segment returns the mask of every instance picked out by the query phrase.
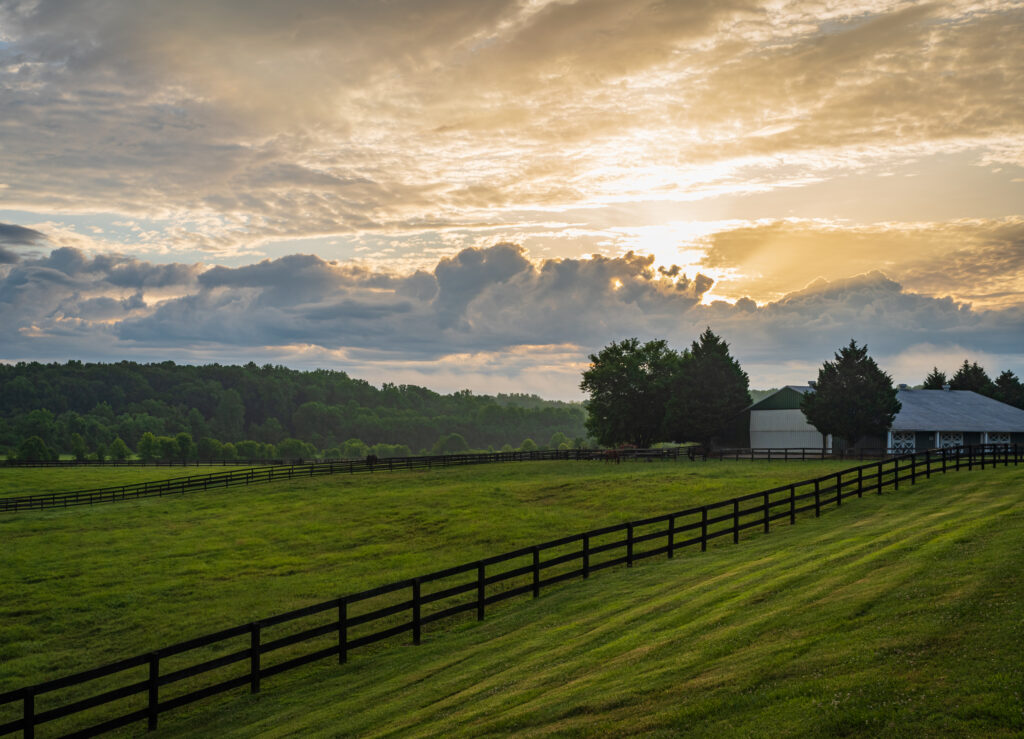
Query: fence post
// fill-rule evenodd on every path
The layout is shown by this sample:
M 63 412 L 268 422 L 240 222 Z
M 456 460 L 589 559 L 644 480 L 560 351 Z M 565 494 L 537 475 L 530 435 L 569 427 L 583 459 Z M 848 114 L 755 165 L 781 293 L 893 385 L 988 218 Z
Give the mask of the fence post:
M 790 485 L 789 507 L 790 521 L 790 525 L 795 525 L 795 485 Z
M 941 448 L 941 457 L 942 465 L 941 470 L 944 475 L 947 470 L 947 458 L 948 456 L 946 448 Z
M 980 461 L 980 467 L 983 471 L 985 468 L 986 454 L 987 450 L 986 446 L 982 445 L 980 448 L 980 455 L 979 453 Z
M 30 689 L 26 689 L 23 701 L 23 736 L 27 739 L 34 739 L 35 719 L 35 713 L 34 694 Z
M 633 567 L 633 544 L 634 532 L 632 523 L 627 524 L 627 567 Z
M 879 461 L 877 464 L 877 476 L 876 481 L 877 487 L 876 494 L 882 494 L 883 461 Z
M 476 587 L 477 593 L 477 604 L 476 608 L 478 621 L 484 620 L 485 602 L 485 587 L 486 583 L 485 572 L 485 563 L 479 562 L 477 566 L 477 583 Z
M 701 551 L 705 552 L 707 548 L 707 507 L 702 505 L 701 511 L 702 515 L 701 526 Z
M 968 471 L 972 471 L 973 467 L 974 447 L 970 446 L 968 449 Z
M 159 654 L 156 652 L 149 654 L 148 698 L 147 730 L 152 731 L 157 729 L 158 718 L 159 670 Z
M 668 527 L 667 550 L 667 556 L 670 560 L 674 555 L 674 539 L 675 519 L 675 515 L 671 515 L 669 518 Z
M 261 627 L 260 622 L 254 622 L 250 624 L 250 687 L 251 693 L 258 693 L 260 690 L 260 645 Z
M 863 464 L 858 469 L 858 475 L 857 490 L 858 498 L 863 498 Z
M 419 645 L 421 641 L 421 586 L 419 578 L 414 578 L 412 586 L 413 592 L 412 605 L 413 645 Z
M 539 548 L 535 546 L 532 549 L 532 574 L 533 596 L 535 598 L 539 597 L 540 591 L 540 559 Z
M 338 634 L 338 658 L 339 664 L 345 664 L 347 661 L 348 643 L 347 634 L 347 623 L 348 619 L 346 598 L 342 597 L 338 599 L 338 624 L 337 628 Z
M 925 475 L 926 479 L 930 480 L 931 468 L 932 454 L 931 450 L 927 450 L 925 454 Z
M 836 473 L 835 477 L 836 477 L 837 504 L 837 507 L 841 507 L 842 503 L 842 477 L 841 473 Z
M 735 545 L 739 540 L 739 500 L 736 498 L 733 499 L 733 541 Z
M 815 517 L 820 517 L 820 479 L 815 479 L 814 482 L 815 515 Z
M 916 484 L 917 469 L 917 454 L 915 451 L 911 456 L 911 484 L 914 485 Z
M 769 533 L 770 529 L 769 502 L 769 494 L 764 492 L 763 499 L 764 514 L 763 525 L 764 533 Z
M 894 491 L 899 491 L 900 463 L 900 457 L 894 457 L 893 461 L 894 471 L 894 482 L 893 480 Z
M 583 539 L 583 578 L 588 578 L 590 573 L 590 539 L 589 534 L 584 534 Z

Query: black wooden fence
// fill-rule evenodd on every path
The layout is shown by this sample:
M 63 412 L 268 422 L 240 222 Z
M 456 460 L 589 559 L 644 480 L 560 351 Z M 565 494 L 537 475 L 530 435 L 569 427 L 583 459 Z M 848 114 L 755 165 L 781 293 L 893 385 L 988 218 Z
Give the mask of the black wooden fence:
M 612 453 L 615 459 L 676 459 L 687 454 L 687 448 L 674 447 L 661 449 L 595 450 L 548 450 L 387 458 L 376 460 L 330 461 L 248 468 L 170 478 L 163 480 L 58 493 L 42 493 L 0 498 L 0 512 L 9 512 L 99 504 L 150 497 L 181 494 L 242 485 L 248 485 L 324 475 L 437 468 L 506 462 L 603 459 Z
M 725 538 L 737 543 L 745 530 L 769 531 L 778 521 L 793 525 L 798 515 L 813 511 L 816 517 L 827 507 L 858 497 L 948 471 L 1020 464 L 1024 449 L 1019 445 L 986 445 L 924 452 L 881 460 L 815 478 L 684 510 L 584 532 L 322 602 L 185 641 L 89 670 L 0 694 L 0 722 L 5 706 L 15 710 L 0 727 L 0 736 L 20 731 L 33 738 L 37 726 L 77 717 L 51 726 L 57 731 L 71 736 L 91 736 L 144 720 L 154 730 L 161 714 L 211 696 L 242 687 L 258 693 L 264 679 L 317 660 L 332 659 L 345 663 L 351 651 L 389 638 L 404 637 L 419 645 L 426 625 L 466 613 L 483 620 L 487 607 L 522 594 L 537 597 L 542 589 L 566 580 L 587 577 L 600 570 L 657 556 L 673 557 L 678 550 L 698 546 L 702 552 L 716 539 Z
M 273 466 L 286 466 L 300 464 L 347 464 L 351 462 L 360 463 L 362 459 L 334 459 L 330 458 L 316 459 L 205 459 L 193 458 L 188 460 L 177 459 L 143 460 L 136 459 L 116 460 L 112 459 L 98 460 L 24 460 L 10 459 L 0 460 L 0 467 L 22 468 L 117 467 L 187 467 L 230 466 L 234 467 Z M 601 449 L 586 449 L 495 452 L 464 454 L 424 455 L 405 457 L 381 458 L 381 462 L 390 459 L 403 461 L 451 458 L 484 457 L 491 458 L 500 457 L 502 462 L 510 456 L 531 459 L 543 458 L 570 459 L 590 459 L 601 458 L 610 452 L 620 455 L 623 459 L 646 458 L 677 458 L 681 453 L 685 455 L 690 447 L 674 446 L 654 449 L 641 449 L 633 448 L 613 450 Z

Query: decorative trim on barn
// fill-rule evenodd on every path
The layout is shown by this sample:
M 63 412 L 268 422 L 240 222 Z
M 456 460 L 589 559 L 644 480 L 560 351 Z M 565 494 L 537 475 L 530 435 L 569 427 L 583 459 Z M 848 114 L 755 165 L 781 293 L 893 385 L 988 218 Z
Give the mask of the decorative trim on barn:
M 915 442 L 915 433 L 912 431 L 892 431 L 892 449 L 897 452 L 914 452 L 916 447 Z
M 962 446 L 964 443 L 964 436 L 963 432 L 940 432 L 939 447 L 942 448 L 949 448 Z

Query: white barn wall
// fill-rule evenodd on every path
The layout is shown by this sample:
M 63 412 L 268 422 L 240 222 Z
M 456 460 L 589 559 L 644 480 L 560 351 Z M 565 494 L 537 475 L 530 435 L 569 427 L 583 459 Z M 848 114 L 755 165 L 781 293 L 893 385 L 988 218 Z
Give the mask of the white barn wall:
M 804 414 L 798 409 L 781 409 L 779 410 L 755 410 L 750 412 L 750 443 L 752 448 L 822 448 L 822 434 L 806 421 Z M 829 439 L 828 447 L 831 448 L 831 439 Z

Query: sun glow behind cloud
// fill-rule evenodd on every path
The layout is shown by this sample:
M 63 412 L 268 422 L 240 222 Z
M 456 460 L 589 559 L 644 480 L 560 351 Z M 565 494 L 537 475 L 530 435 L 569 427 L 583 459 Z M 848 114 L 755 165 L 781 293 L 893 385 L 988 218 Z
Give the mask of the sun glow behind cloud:
M 1024 306 L 1024 60 L 1015 52 L 1024 33 L 1022 3 L 995 0 L 921 4 L 879 0 L 849 3 L 738 2 L 406 0 L 385 4 L 304 0 L 287 4 L 178 2 L 155 7 L 144 3 L 0 3 L 0 143 L 0 222 L 37 230 L 45 241 L 0 244 L 0 277 L 55 248 L 70 247 L 86 255 L 129 255 L 202 273 L 211 265 L 239 267 L 309 252 L 347 267 L 404 279 L 469 250 L 514 242 L 539 271 L 552 260 L 600 272 L 601 259 L 651 256 L 657 290 L 702 288 L 688 297 L 710 311 L 716 300 L 730 302 L 730 321 L 750 320 L 821 278 L 831 283 L 880 271 L 906 293 L 1012 313 Z M 621 300 L 648 293 L 617 274 L 599 274 Z M 10 325 L 44 327 L 46 319 L 22 305 Z M 67 310 L 115 310 L 110 303 L 89 303 L 85 287 Z M 452 346 L 453 355 L 479 357 L 493 348 Z M 180 307 L 197 293 L 184 290 L 167 302 Z M 324 354 L 324 361 L 354 362 L 350 354 Z M 287 346 L 324 346 L 289 336 Z

